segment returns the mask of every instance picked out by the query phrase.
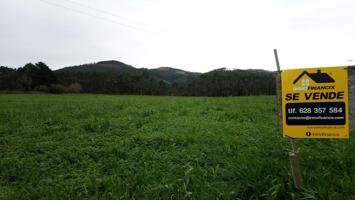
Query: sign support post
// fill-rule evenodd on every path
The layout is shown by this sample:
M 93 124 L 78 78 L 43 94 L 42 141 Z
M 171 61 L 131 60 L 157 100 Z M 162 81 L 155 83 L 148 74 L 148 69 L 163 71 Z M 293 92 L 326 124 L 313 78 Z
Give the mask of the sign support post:
M 302 177 L 301 170 L 297 155 L 297 150 L 296 143 L 294 138 L 291 138 L 291 142 L 292 148 L 291 152 L 289 154 L 290 164 L 291 166 L 294 183 L 294 185 L 297 190 L 301 190 L 302 188 L 302 181 L 303 183 Z M 277 107 L 278 125 L 279 131 L 282 132 L 282 119 L 281 102 L 282 100 L 280 92 L 281 90 L 281 74 L 280 65 L 278 57 L 277 49 L 274 49 L 274 53 L 277 69 L 276 83 L 277 101 Z
M 301 170 L 299 162 L 297 155 L 297 151 L 295 139 L 293 137 L 291 140 L 292 146 L 292 150 L 289 154 L 290 163 L 291 165 L 292 173 L 294 181 L 294 185 L 297 190 L 302 190 L 303 181 L 302 177 Z
M 277 106 L 276 111 L 277 109 L 277 113 L 278 121 L 277 119 L 278 126 L 278 130 L 281 134 L 282 132 L 282 120 L 281 101 L 282 100 L 281 95 L 281 73 L 279 61 L 277 51 L 277 49 L 274 49 L 274 52 L 277 69 L 276 82 L 276 98 Z

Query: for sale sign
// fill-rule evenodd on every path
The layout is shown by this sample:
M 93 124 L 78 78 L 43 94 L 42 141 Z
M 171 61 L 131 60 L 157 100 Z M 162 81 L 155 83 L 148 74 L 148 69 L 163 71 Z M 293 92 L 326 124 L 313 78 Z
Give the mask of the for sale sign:
M 347 67 L 329 67 L 325 68 L 299 69 L 281 71 L 282 93 L 283 136 L 294 138 L 338 138 L 340 139 L 349 138 L 349 124 L 348 120 L 349 116 L 348 107 L 348 72 Z

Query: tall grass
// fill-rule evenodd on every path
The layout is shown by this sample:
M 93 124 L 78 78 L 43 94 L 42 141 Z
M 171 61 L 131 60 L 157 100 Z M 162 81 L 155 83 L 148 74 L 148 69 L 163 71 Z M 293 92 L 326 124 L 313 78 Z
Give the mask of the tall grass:
M 0 199 L 167 199 L 355 199 L 355 146 L 353 137 L 349 140 L 299 140 L 300 158 L 305 188 L 301 193 L 294 190 L 288 159 L 289 141 L 281 137 L 276 131 L 275 96 L 215 98 L 124 96 L 85 95 L 0 95 Z

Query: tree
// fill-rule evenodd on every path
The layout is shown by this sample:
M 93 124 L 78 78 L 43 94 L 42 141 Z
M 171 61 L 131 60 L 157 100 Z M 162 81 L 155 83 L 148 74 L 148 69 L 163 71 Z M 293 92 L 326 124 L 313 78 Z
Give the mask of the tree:
M 30 69 L 29 73 L 32 79 L 32 87 L 34 87 L 38 85 L 44 85 L 49 86 L 57 83 L 57 80 L 54 74 L 50 68 L 44 63 L 42 62 L 40 62 L 35 64 L 35 67 Z
M 19 86 L 17 82 L 16 70 L 14 69 L 2 66 L 0 68 L 0 90 L 15 90 L 19 88 Z
M 35 88 L 37 86 L 44 85 L 48 87 L 53 84 L 57 84 L 57 80 L 56 77 L 49 67 L 44 63 L 40 62 L 35 64 L 30 63 L 26 64 L 23 68 L 19 68 L 17 71 L 18 82 L 21 88 L 26 90 L 30 90 Z

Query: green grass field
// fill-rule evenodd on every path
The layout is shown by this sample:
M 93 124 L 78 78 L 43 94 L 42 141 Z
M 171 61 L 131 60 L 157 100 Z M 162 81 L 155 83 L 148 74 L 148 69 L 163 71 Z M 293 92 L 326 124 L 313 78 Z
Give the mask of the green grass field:
M 124 96 L 81 95 L 8 95 L 0 94 L 0 199 L 355 199 L 355 144 L 354 133 L 350 140 L 298 140 L 305 189 L 301 192 L 295 192 L 293 186 L 288 157 L 291 143 L 276 132 L 275 96 L 215 98 Z

